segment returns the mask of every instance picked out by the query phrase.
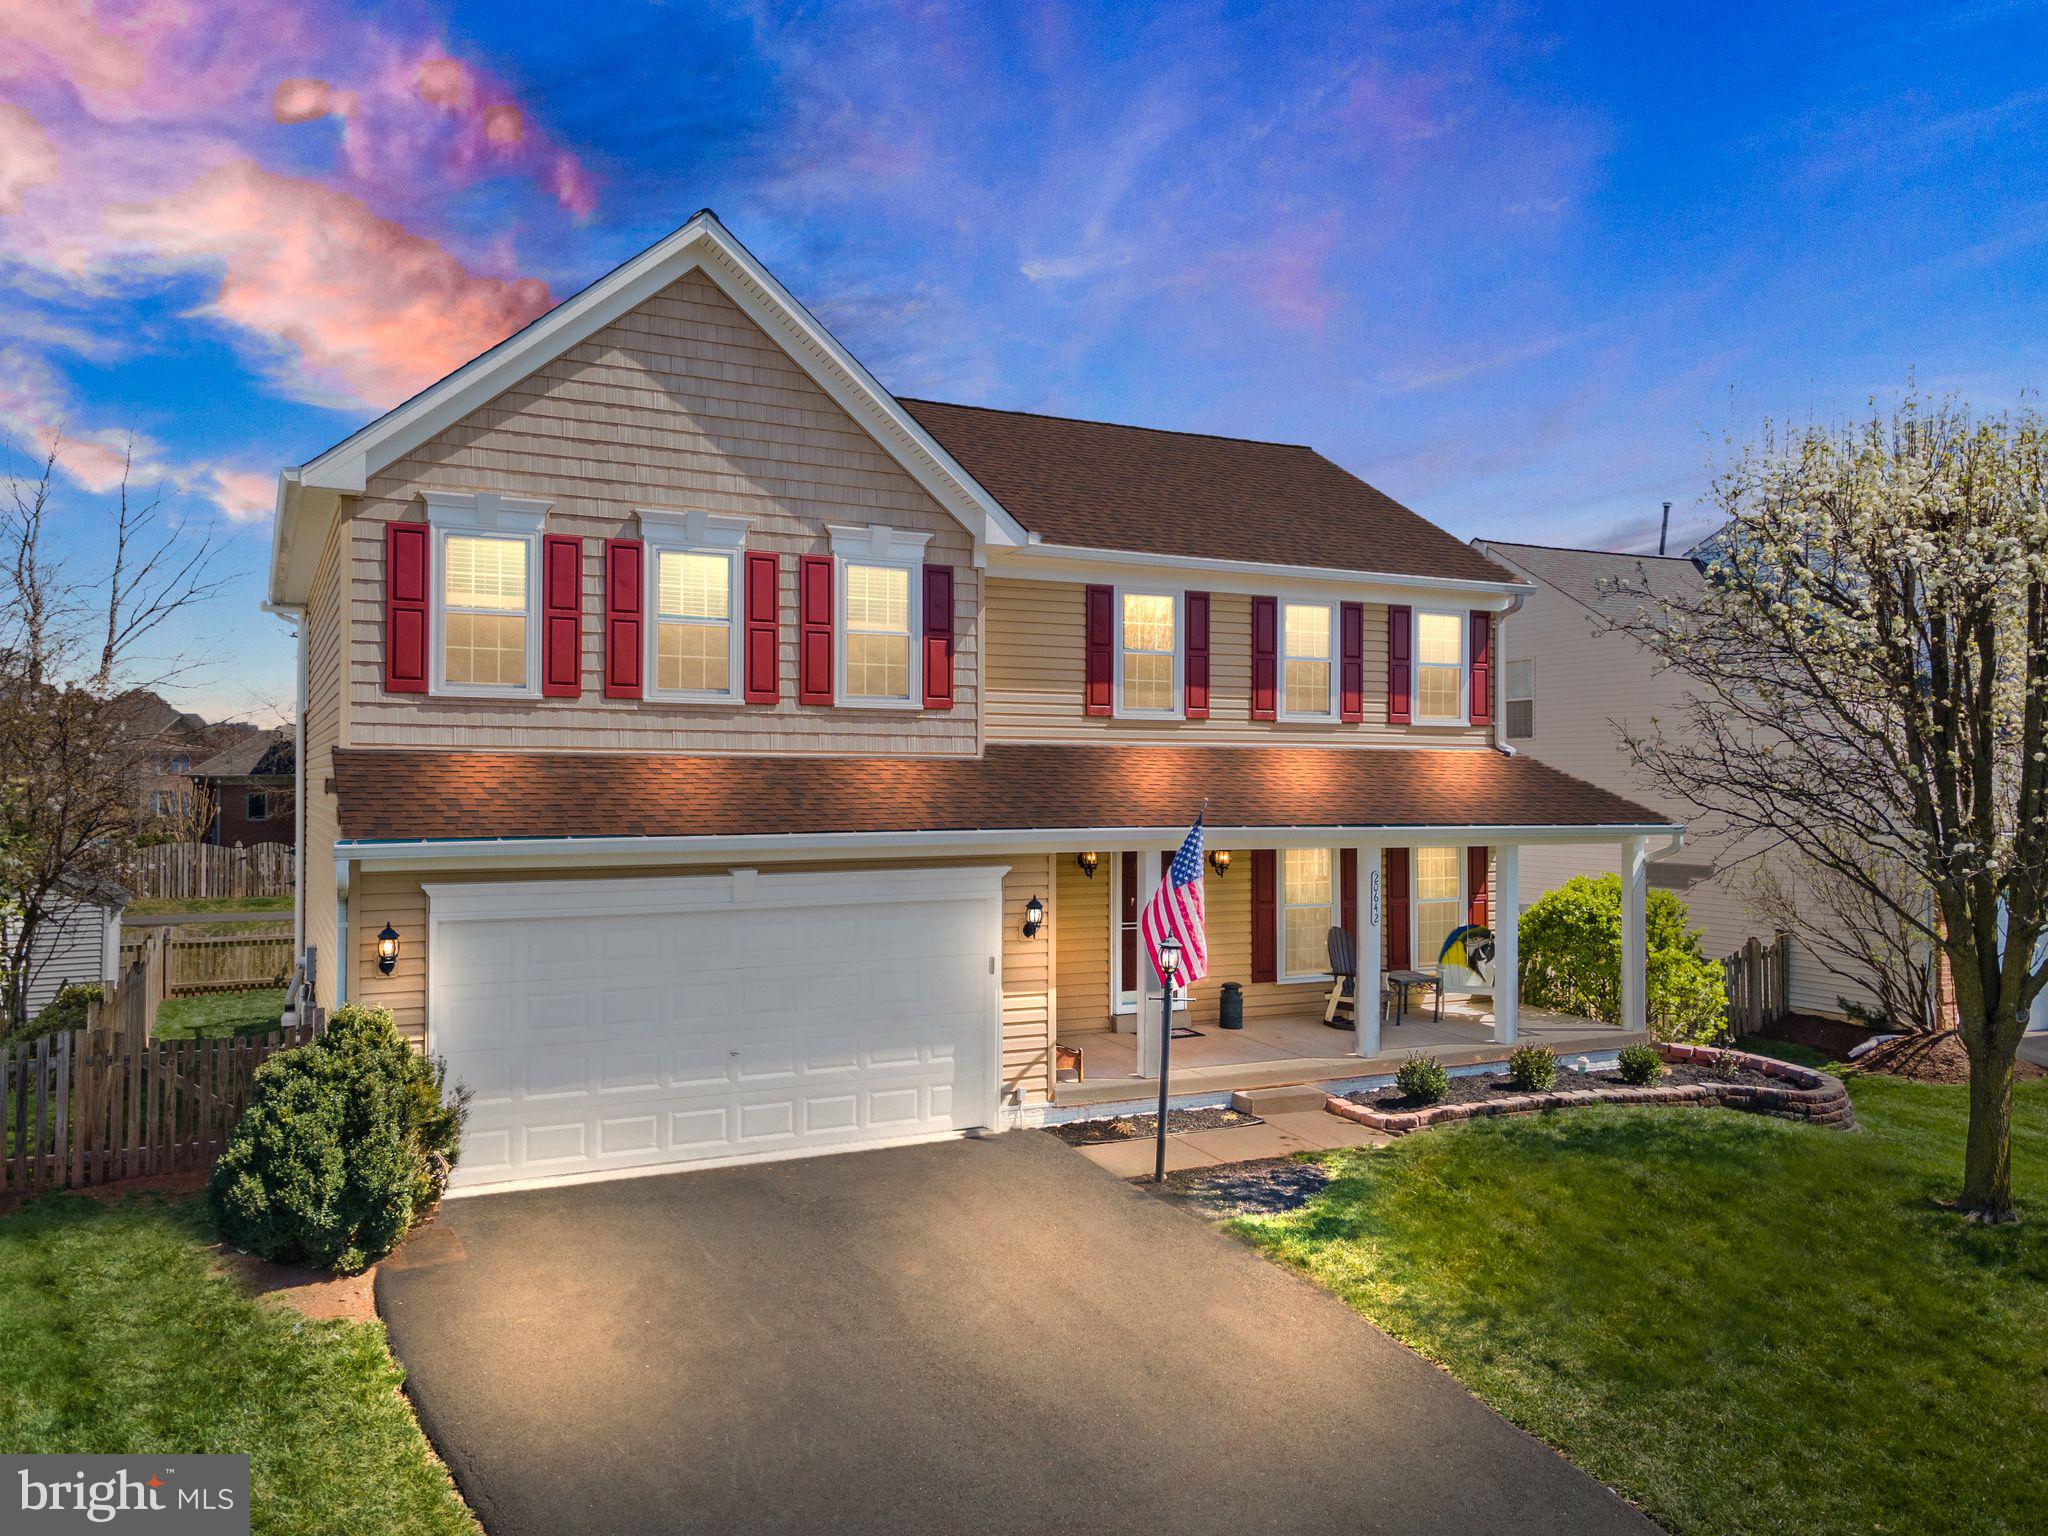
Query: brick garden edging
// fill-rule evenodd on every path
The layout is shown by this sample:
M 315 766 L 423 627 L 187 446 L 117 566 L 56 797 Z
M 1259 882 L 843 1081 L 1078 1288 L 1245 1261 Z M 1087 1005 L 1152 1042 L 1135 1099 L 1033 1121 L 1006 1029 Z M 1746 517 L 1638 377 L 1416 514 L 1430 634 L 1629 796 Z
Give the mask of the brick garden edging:
M 1702 1064 L 1725 1058 L 1746 1069 L 1782 1081 L 1785 1086 L 1730 1083 L 1626 1085 L 1554 1090 L 1467 1103 L 1446 1103 L 1412 1111 L 1382 1112 L 1333 1096 L 1326 1100 L 1326 1111 L 1395 1137 L 1434 1126 L 1480 1117 L 1540 1113 L 1598 1103 L 1633 1105 L 1718 1105 L 1732 1109 L 1843 1129 L 1855 1128 L 1853 1108 L 1842 1081 L 1835 1076 L 1768 1057 L 1710 1047 L 1659 1043 L 1658 1050 L 1668 1062 Z

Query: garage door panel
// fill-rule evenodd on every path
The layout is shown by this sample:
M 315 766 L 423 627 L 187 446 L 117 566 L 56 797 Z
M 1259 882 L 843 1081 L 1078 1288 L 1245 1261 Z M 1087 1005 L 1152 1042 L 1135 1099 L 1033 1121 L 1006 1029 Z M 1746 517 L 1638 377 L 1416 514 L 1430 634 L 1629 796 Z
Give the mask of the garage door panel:
M 769 1155 L 965 1128 L 987 1117 L 997 1041 L 989 950 L 996 881 L 985 900 L 905 898 L 913 879 L 886 873 L 859 904 L 502 918 L 481 902 L 474 917 L 443 922 L 435 933 L 430 1043 L 474 1094 L 458 1184 L 605 1172 L 694 1159 Z M 593 885 L 572 881 L 585 908 L 593 904 Z

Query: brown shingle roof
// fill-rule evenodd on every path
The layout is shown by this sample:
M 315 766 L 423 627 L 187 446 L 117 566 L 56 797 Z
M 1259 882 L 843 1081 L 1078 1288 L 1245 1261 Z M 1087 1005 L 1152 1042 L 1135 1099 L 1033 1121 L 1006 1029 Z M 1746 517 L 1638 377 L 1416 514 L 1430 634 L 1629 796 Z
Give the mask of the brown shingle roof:
M 1495 582 L 1515 581 L 1511 572 L 1307 447 L 1111 424 L 903 398 L 900 403 L 1018 520 L 1049 543 L 1124 551 Z
M 295 736 L 288 728 L 255 732 L 195 766 L 191 771 L 194 777 L 217 778 L 260 777 L 291 777 L 295 771 Z
M 586 754 L 497 754 L 351 749 L 334 753 L 342 836 L 359 840 L 644 836 L 707 836 L 935 831 L 1017 831 L 1186 825 L 1206 795 L 1214 827 L 1597 826 L 1662 824 L 1664 817 L 1531 758 L 1476 749 L 1386 750 L 1019 745 L 990 747 L 982 758 L 896 758 Z

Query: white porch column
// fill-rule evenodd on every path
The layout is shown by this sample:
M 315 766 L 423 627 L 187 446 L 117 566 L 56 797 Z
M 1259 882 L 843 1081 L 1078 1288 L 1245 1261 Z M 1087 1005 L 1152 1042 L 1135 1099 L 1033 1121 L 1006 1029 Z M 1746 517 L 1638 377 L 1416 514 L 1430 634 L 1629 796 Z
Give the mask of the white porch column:
M 1494 1002 L 1497 1041 L 1506 1045 L 1516 1042 L 1519 1023 L 1519 964 L 1518 941 L 1519 913 L 1518 873 L 1518 844 L 1497 844 L 1494 855 L 1495 911 L 1493 925 L 1495 940 L 1495 969 Z
M 1647 1028 L 1646 948 L 1647 944 L 1646 913 L 1648 866 L 1646 838 L 1625 839 L 1622 849 L 1622 888 L 1620 990 L 1621 1024 L 1625 1030 L 1641 1031 Z
M 1368 846 L 1358 849 L 1356 907 L 1359 917 L 1356 989 L 1354 1007 L 1355 1050 L 1364 1059 L 1379 1055 L 1381 1047 L 1381 1017 L 1380 1010 L 1382 938 L 1382 856 L 1379 847 Z

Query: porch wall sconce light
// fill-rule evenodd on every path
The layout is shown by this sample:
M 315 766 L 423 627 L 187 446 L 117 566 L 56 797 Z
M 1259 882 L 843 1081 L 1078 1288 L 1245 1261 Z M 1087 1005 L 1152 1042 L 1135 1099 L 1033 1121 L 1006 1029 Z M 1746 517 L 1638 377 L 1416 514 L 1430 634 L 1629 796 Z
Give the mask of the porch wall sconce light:
M 1232 861 L 1232 856 L 1229 850 L 1211 850 L 1207 856 L 1208 863 L 1219 878 L 1226 875 Z
M 389 975 L 393 972 L 400 950 L 400 935 L 388 922 L 377 936 L 376 950 L 378 967 L 382 974 Z
M 1077 854 L 1076 859 L 1077 866 L 1085 876 L 1092 879 L 1095 875 L 1100 861 L 1100 856 L 1097 852 L 1089 851 Z
M 1025 919 L 1022 930 L 1023 936 L 1028 939 L 1036 936 L 1042 927 L 1046 916 L 1044 904 L 1038 896 L 1034 895 L 1027 904 L 1025 911 Z

